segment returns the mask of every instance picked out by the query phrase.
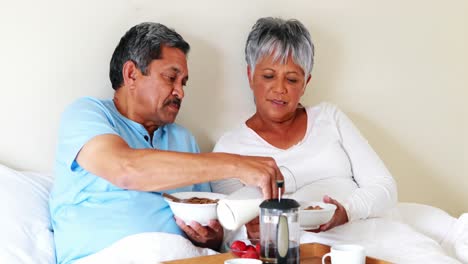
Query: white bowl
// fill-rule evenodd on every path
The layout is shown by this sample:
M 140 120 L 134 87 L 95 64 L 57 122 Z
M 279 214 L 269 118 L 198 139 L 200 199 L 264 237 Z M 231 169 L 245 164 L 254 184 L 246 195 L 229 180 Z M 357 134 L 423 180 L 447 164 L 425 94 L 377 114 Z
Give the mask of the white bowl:
M 315 229 L 319 228 L 319 226 L 326 223 L 331 220 L 332 216 L 333 216 L 336 209 L 336 205 L 320 202 L 302 202 L 299 211 L 299 218 L 300 228 L 304 230 L 308 230 Z M 303 210 L 310 206 L 319 206 L 323 209 L 313 210 Z
M 188 203 L 174 202 L 168 198 L 164 198 L 169 205 L 174 215 L 183 220 L 187 225 L 192 221 L 197 222 L 204 226 L 208 225 L 210 219 L 218 219 L 217 214 L 217 203 L 205 204 L 192 204 Z M 204 192 L 180 192 L 170 194 L 181 199 L 185 199 L 193 197 L 207 198 L 212 199 L 223 199 L 226 195 L 218 193 Z

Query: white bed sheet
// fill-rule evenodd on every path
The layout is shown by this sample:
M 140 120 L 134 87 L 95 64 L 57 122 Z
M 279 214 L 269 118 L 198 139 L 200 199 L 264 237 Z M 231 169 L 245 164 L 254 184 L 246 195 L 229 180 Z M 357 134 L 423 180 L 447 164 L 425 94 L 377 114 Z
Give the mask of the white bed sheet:
M 395 263 L 422 263 L 426 264 L 437 263 L 468 263 L 468 258 L 461 253 L 466 252 L 467 215 L 457 219 L 452 217 L 442 218 L 445 223 L 451 222 L 452 225 L 444 235 L 445 246 L 429 236 L 400 220 L 411 216 L 407 213 L 401 214 L 398 209 L 385 217 L 356 221 L 321 233 L 301 232 L 301 243 L 310 243 L 315 242 L 330 245 L 347 243 L 359 244 L 365 247 L 367 255 Z M 94 264 L 106 262 L 119 263 L 155 263 L 166 260 L 200 256 L 210 254 L 217 254 L 213 251 L 195 247 L 187 240 L 178 236 L 161 233 L 146 233 L 125 238 L 104 250 L 81 260 L 76 264 Z M 413 213 L 417 214 L 422 211 L 426 211 L 426 217 L 429 211 L 438 209 L 434 208 L 420 207 L 416 204 L 410 204 Z M 245 238 L 245 233 L 232 238 L 237 239 Z M 399 207 L 405 208 L 409 206 L 404 204 Z M 180 249 L 176 251 L 170 251 L 174 248 Z M 452 236 L 452 242 L 448 241 Z
M 123 264 L 156 264 L 164 261 L 216 254 L 219 253 L 207 248 L 200 248 L 195 246 L 188 240 L 178 235 L 165 233 L 152 232 L 150 233 L 143 233 L 129 236 L 122 239 L 110 246 L 94 254 L 76 261 L 75 264 L 100 264 L 104 263 Z
M 452 217 L 442 210 L 425 205 L 417 204 L 400 203 L 397 210 L 384 219 L 377 218 L 359 221 L 319 234 L 307 233 L 302 236 L 301 242 L 318 242 L 328 244 L 347 242 L 360 243 L 365 246 L 369 255 L 399 263 L 468 263 L 468 214 L 464 214 L 457 219 Z M 51 173 L 27 172 L 16 171 L 0 164 L 0 208 L 2 215 L 0 222 L 0 263 L 34 263 L 55 264 L 53 234 L 50 228 L 50 220 L 48 208 L 48 197 L 53 179 Z M 100 259 L 112 259 L 121 263 L 154 263 L 161 260 L 182 258 L 217 253 L 208 249 L 202 249 L 195 247 L 187 240 L 179 236 L 159 233 L 145 233 L 124 238 L 103 251 L 96 253 Z M 121 254 L 126 253 L 126 258 Z
M 348 243 L 360 244 L 365 247 L 367 255 L 395 263 L 422 263 L 426 264 L 433 263 L 461 263 L 459 260 L 447 254 L 440 244 L 434 240 L 418 232 L 408 225 L 394 220 L 383 218 L 375 218 L 371 219 L 357 221 L 338 227 L 326 232 L 318 233 L 305 232 L 301 237 L 301 243 L 305 243 L 316 242 L 329 245 Z

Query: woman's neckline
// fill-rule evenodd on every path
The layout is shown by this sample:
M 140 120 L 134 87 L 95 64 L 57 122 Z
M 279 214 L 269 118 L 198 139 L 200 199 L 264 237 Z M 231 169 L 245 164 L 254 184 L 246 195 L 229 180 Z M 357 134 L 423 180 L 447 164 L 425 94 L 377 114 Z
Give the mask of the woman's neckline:
M 314 121 L 311 117 L 316 115 L 312 115 L 312 110 L 316 108 L 314 107 L 304 107 L 305 112 L 306 116 L 306 130 L 304 135 L 302 139 L 301 139 L 296 143 L 286 148 L 281 148 L 276 146 L 272 144 L 266 140 L 261 136 L 253 129 L 248 126 L 246 122 L 248 121 L 243 122 L 243 126 L 249 131 L 258 139 L 264 144 L 270 147 L 271 148 L 282 151 L 287 151 L 299 146 L 303 144 L 302 143 L 306 141 L 310 134 Z

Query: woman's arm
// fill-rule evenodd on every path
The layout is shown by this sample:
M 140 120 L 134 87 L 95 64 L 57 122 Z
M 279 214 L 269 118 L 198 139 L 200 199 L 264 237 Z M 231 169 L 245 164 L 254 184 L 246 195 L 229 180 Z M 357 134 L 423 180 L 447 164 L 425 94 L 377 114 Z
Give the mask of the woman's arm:
M 397 192 L 396 183 L 382 161 L 346 115 L 338 109 L 336 107 L 333 112 L 333 116 L 336 123 L 336 127 L 341 139 L 342 146 L 350 160 L 353 177 L 359 188 L 354 191 L 350 197 L 344 201 L 343 205 L 347 212 L 349 221 L 371 217 L 379 216 L 390 208 L 396 205 L 397 199 Z

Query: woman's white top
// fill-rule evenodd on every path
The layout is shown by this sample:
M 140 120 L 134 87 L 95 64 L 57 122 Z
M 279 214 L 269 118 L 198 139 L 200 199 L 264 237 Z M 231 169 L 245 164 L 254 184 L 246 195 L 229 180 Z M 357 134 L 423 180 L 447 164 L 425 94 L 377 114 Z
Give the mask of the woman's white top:
M 396 205 L 397 199 L 396 183 L 382 161 L 355 127 L 349 118 L 334 105 L 327 103 L 322 103 L 317 106 L 306 108 L 307 118 L 307 128 L 304 138 L 295 145 L 287 149 L 280 149 L 268 143 L 244 123 L 239 128 L 225 134 L 221 137 L 214 148 L 214 152 L 224 152 L 245 155 L 266 156 L 274 158 L 285 178 L 285 191 L 288 197 L 301 201 L 320 201 L 324 195 L 328 195 L 342 203 L 347 212 L 349 221 L 382 215 L 389 209 Z M 229 179 L 212 182 L 212 188 L 214 192 L 229 194 L 244 186 L 238 179 Z

